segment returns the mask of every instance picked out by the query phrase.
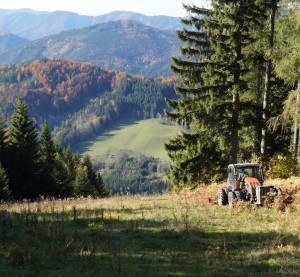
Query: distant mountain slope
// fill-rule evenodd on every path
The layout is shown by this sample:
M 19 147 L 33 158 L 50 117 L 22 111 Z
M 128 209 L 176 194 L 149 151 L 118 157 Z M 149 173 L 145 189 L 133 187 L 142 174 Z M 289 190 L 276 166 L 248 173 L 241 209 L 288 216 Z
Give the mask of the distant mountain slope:
M 13 34 L 5 33 L 1 33 L 0 31 L 0 52 L 5 50 L 10 49 L 24 44 L 29 41 L 25 39 L 20 37 Z
M 0 9 L 0 17 L 1 17 L 12 14 L 21 13 L 27 13 L 37 15 L 42 15 L 50 12 L 44 11 L 39 11 L 28 8 L 24 8 L 22 9 Z
M 103 15 L 95 16 L 90 16 L 80 15 L 75 13 L 62 11 L 48 12 L 42 12 L 29 9 L 10 10 L 0 9 L 0 31 L 17 34 L 16 35 L 32 40 L 66 31 L 73 29 L 87 27 L 93 25 L 110 21 L 115 21 L 127 19 L 134 20 L 146 25 L 166 30 L 174 30 L 180 28 L 180 19 L 176 17 L 164 16 L 146 16 L 142 14 L 131 12 L 118 11 Z
M 133 20 L 141 23 L 145 25 L 161 29 L 162 30 L 169 30 L 173 31 L 177 29 L 181 29 L 182 27 L 179 17 L 172 17 L 163 15 L 153 16 L 148 16 L 138 13 L 131 12 L 125 11 L 117 11 L 102 15 L 96 17 L 94 21 L 95 23 L 99 23 L 111 21 L 115 21 L 127 19 L 129 20 Z
M 179 45 L 179 41 L 174 32 L 164 31 L 143 25 L 135 21 L 124 20 L 115 22 L 108 22 L 85 28 L 68 31 L 31 42 L 12 50 L 8 50 L 0 55 L 0 65 L 16 64 L 32 60 L 46 58 L 63 58 L 85 62 L 90 62 L 101 67 L 119 71 L 124 71 L 132 74 L 147 75 L 152 77 L 172 75 L 168 67 L 171 55 L 176 55 Z
M 137 77 L 124 73 L 118 73 L 102 69 L 89 64 L 65 60 L 53 59 L 54 60 L 35 61 L 17 66 L 8 66 L 0 67 L 0 114 L 4 114 L 6 120 L 10 118 L 19 95 L 24 95 L 31 114 L 39 125 L 46 121 L 55 129 L 55 137 L 65 144 L 79 142 L 100 133 L 119 118 L 129 116 L 139 119 L 155 117 L 159 113 L 163 113 L 163 109 L 167 107 L 163 98 L 174 96 L 173 83 L 167 80 L 160 81 L 143 77 Z

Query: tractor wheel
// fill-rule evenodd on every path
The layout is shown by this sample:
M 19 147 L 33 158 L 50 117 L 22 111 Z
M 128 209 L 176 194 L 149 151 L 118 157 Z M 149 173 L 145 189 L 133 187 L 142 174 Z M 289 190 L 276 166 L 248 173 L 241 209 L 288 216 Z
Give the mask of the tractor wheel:
M 239 190 L 235 190 L 234 193 L 236 197 L 237 200 L 242 200 L 242 195 L 240 191 Z
M 227 203 L 227 195 L 224 189 L 219 189 L 217 192 L 217 198 L 218 204 L 219 206 L 226 205 Z
M 228 204 L 230 208 L 234 208 L 236 206 L 236 202 L 237 200 L 236 196 L 234 192 L 230 191 L 228 194 Z
M 244 201 L 249 201 L 250 199 L 250 195 L 246 190 L 242 189 L 241 191 L 240 189 L 240 197 L 241 195 L 240 199 Z

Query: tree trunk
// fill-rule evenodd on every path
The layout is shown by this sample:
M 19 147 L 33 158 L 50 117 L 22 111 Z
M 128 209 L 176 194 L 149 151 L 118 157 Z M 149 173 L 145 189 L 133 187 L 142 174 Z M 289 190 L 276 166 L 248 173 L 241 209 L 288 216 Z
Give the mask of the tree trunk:
M 235 67 L 233 73 L 234 82 L 233 93 L 232 105 L 231 126 L 231 138 L 230 136 L 231 142 L 230 146 L 229 157 L 230 163 L 237 163 L 237 159 L 239 147 L 239 133 L 238 135 L 239 127 L 239 112 L 240 106 L 239 108 L 240 101 L 239 97 L 240 89 L 240 83 L 241 69 L 240 62 L 242 58 L 242 46 L 241 35 L 240 31 L 235 33 L 235 45 L 234 49 L 235 49 L 234 53 L 236 58 L 235 61 Z
M 239 95 L 240 94 L 236 93 L 234 94 L 233 95 L 233 103 L 232 122 L 231 140 L 230 155 L 230 163 L 237 163 L 238 145 L 238 132 L 239 112 Z
M 266 155 L 267 139 L 267 134 L 266 125 L 268 118 L 269 101 L 270 95 L 270 87 L 271 87 L 270 83 L 271 79 L 272 63 L 271 58 L 269 57 L 266 63 L 265 85 L 264 93 L 263 108 L 263 114 L 262 118 L 263 122 L 262 132 L 261 145 L 261 159 L 264 160 Z M 274 37 L 275 21 L 275 17 L 277 6 L 277 1 L 274 1 L 273 6 L 271 9 L 269 25 L 269 43 L 268 47 L 269 51 L 272 51 L 274 44 Z
M 260 64 L 257 69 L 257 74 L 256 81 L 257 79 L 256 88 L 256 95 L 255 102 L 257 106 L 259 106 L 261 102 L 260 101 L 262 93 L 263 75 L 263 66 L 264 65 Z M 259 133 L 260 131 L 258 127 L 256 126 L 253 127 L 253 131 L 252 154 L 255 155 L 259 155 L 260 151 L 260 137 Z
M 298 119 L 297 119 L 299 111 L 298 110 L 299 100 L 300 94 L 299 96 L 300 90 L 300 78 L 298 81 L 298 85 L 296 97 L 296 105 L 295 114 L 294 131 L 294 150 L 293 157 L 296 158 L 298 156 L 299 136 Z

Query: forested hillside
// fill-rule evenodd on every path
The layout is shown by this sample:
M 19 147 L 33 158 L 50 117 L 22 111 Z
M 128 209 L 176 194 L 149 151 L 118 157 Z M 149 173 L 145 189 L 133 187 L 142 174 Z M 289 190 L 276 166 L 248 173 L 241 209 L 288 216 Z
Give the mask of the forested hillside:
M 4 65 L 21 63 L 27 61 L 46 58 L 65 58 L 85 62 L 89 62 L 101 67 L 112 70 L 123 71 L 132 74 L 146 75 L 154 77 L 167 76 L 171 75 L 168 66 L 170 55 L 176 55 L 178 48 L 179 42 L 174 32 L 164 31 L 151 27 L 146 26 L 135 21 L 124 20 L 122 21 L 104 23 L 81 29 L 72 30 L 31 42 L 17 48 L 0 53 L 0 64 Z
M 107 14 L 96 16 L 87 16 L 65 11 L 45 12 L 28 9 L 10 10 L 0 9 L 0 30 L 18 35 L 19 36 L 32 40 L 55 34 L 73 29 L 82 28 L 105 22 L 122 20 L 127 19 L 137 21 L 145 25 L 150 26 L 164 30 L 175 30 L 181 27 L 180 18 L 167 16 L 148 16 L 141 14 L 132 12 L 120 11 L 112 12 Z
M 23 94 L 31 114 L 40 126 L 45 120 L 51 127 L 55 127 L 55 133 L 56 139 L 64 143 L 74 143 L 92 136 L 102 131 L 111 123 L 121 117 L 128 116 L 139 118 L 148 118 L 155 117 L 157 113 L 162 113 L 165 106 L 164 97 L 174 96 L 173 83 L 166 79 L 161 81 L 142 77 L 135 77 L 125 73 L 118 73 L 100 68 L 89 64 L 64 60 L 56 59 L 52 60 L 35 61 L 17 66 L 5 66 L 0 68 L 0 110 L 8 121 L 14 109 L 18 96 Z

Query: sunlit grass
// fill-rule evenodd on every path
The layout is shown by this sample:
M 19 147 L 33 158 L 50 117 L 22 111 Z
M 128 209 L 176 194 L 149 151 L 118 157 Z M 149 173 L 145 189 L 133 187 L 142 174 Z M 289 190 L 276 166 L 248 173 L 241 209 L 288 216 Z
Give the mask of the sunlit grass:
M 231 209 L 227 206 L 205 205 L 204 198 L 208 196 L 214 197 L 216 190 L 220 185 L 212 185 L 205 188 L 173 194 L 150 196 L 124 196 L 101 199 L 86 198 L 59 200 L 44 200 L 32 203 L 28 202 L 0 204 L 0 276 L 210 276 L 300 276 L 300 211 L 296 200 L 283 211 L 274 203 L 272 207 L 257 207 L 249 203 L 239 203 L 235 209 Z M 284 182 L 285 190 L 292 188 L 296 191 L 300 186 L 297 180 Z

